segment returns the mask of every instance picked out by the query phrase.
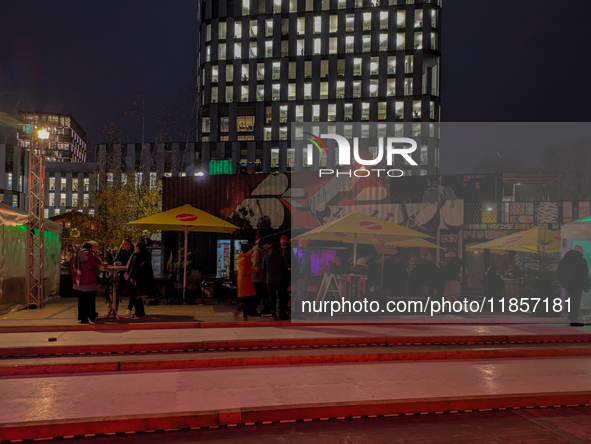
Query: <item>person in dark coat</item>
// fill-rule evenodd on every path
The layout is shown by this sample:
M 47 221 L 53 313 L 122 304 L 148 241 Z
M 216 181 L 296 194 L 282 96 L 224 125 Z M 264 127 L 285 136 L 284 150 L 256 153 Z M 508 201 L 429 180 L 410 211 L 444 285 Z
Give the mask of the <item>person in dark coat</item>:
M 129 261 L 134 252 L 134 247 L 131 239 L 124 239 L 119 250 L 114 254 L 114 262 L 116 262 L 123 266 L 128 266 Z M 118 276 L 121 286 L 119 287 L 127 289 L 127 293 L 129 294 L 129 301 L 125 315 L 132 316 L 132 310 L 135 305 L 137 297 L 135 285 L 130 282 L 125 280 L 124 276 L 124 272 L 119 272 Z
M 136 320 L 145 316 L 144 306 L 142 298 L 156 298 L 155 289 L 156 289 L 150 254 L 146 248 L 146 244 L 142 242 L 136 243 L 134 252 L 129 261 L 125 278 L 134 284 L 137 295 L 135 303 L 135 313 L 130 319 Z
M 262 268 L 265 274 L 271 311 L 275 319 L 287 320 L 286 307 L 287 309 L 287 295 L 285 283 L 287 280 L 287 275 L 288 271 L 286 262 L 283 256 L 279 250 L 280 248 L 278 243 L 274 242 L 269 251 L 265 256 L 263 260 L 263 264 Z
M 413 286 L 415 291 L 420 290 L 421 294 L 429 295 L 432 294 L 432 290 L 435 289 L 438 275 L 440 271 L 433 261 L 431 253 L 427 252 L 423 257 L 422 261 L 412 270 L 411 277 L 411 281 L 414 285 Z
M 514 262 L 509 262 L 507 271 L 506 271 L 504 276 L 502 277 L 505 279 L 519 279 L 525 276 L 523 272 L 520 268 L 516 268 Z
M 82 249 L 76 254 L 72 261 L 72 269 L 73 289 L 78 297 L 78 320 L 83 324 L 87 324 L 94 321 L 98 314 L 96 311 L 96 298 L 98 282 L 97 277 L 100 271 L 106 266 L 98 256 L 98 243 L 91 241 L 84 244 Z
M 570 298 L 570 311 L 568 316 L 572 326 L 582 326 L 585 324 L 577 322 L 582 294 L 583 291 L 588 292 L 590 288 L 590 281 L 587 261 L 583 257 L 583 249 L 580 245 L 576 245 L 573 250 L 569 250 L 560 261 L 558 266 L 557 273 L 563 288 L 565 288 L 567 296 Z
M 444 297 L 452 303 L 460 300 L 461 292 L 461 278 L 462 260 L 457 257 L 457 250 L 450 250 L 448 254 L 449 256 L 448 262 L 444 269 L 443 275 L 445 280 Z

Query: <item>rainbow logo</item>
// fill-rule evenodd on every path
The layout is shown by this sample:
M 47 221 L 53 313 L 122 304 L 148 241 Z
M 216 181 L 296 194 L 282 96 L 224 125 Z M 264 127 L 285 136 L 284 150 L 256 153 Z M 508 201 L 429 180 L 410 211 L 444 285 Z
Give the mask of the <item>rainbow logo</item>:
M 328 158 L 328 156 L 327 149 L 325 145 L 320 138 L 319 138 L 315 135 L 310 133 L 304 132 L 303 134 L 313 137 L 311 138 L 307 138 L 305 139 L 311 142 L 319 149 L 321 155 L 323 151 L 320 147 L 321 144 L 324 149 L 324 152 Z

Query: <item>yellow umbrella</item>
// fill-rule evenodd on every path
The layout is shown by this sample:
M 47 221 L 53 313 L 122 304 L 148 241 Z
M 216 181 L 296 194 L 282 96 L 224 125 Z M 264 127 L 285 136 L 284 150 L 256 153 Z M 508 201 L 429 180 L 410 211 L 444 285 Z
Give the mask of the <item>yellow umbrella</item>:
M 486 249 L 506 251 L 518 251 L 540 253 L 553 253 L 561 251 L 561 240 L 559 232 L 540 227 L 537 227 L 532 229 L 516 233 L 486 242 L 469 247 L 468 250 L 479 250 Z
M 406 240 L 390 242 L 387 243 L 387 246 L 393 246 L 406 248 L 415 247 L 422 247 L 439 249 L 443 249 L 443 247 L 437 245 L 432 243 L 425 239 L 419 238 L 412 238 Z
M 295 240 L 305 239 L 315 241 L 338 241 L 354 243 L 354 265 L 356 265 L 356 260 L 357 244 L 363 244 L 384 245 L 391 242 L 406 240 L 412 238 L 430 238 L 431 236 L 399 225 L 357 212 L 355 212 L 309 231 L 292 239 Z
M 185 205 L 137 220 L 129 223 L 144 230 L 184 231 L 184 242 L 185 246 L 184 253 L 183 303 L 185 301 L 185 297 L 187 273 L 186 274 L 188 235 L 188 231 L 199 232 L 224 233 L 233 233 L 238 227 L 232 224 L 189 205 Z

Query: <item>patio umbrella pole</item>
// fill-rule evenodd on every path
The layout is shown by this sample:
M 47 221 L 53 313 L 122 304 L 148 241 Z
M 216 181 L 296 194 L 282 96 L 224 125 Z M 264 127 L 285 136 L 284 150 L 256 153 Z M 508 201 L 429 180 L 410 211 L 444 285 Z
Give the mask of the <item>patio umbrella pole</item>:
M 354 239 L 354 259 L 353 266 L 356 266 L 357 258 L 357 236 L 355 236 Z
M 188 227 L 186 227 L 184 231 L 184 267 L 183 288 L 183 304 L 187 303 L 186 302 L 185 295 L 187 284 L 186 279 L 187 281 L 187 259 L 188 237 Z

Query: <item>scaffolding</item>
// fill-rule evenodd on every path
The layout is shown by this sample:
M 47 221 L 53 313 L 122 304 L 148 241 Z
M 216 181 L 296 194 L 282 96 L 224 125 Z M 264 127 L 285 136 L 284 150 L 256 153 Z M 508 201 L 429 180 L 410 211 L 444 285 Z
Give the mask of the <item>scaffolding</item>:
M 44 232 L 45 158 L 42 140 L 41 144 L 32 136 L 30 140 L 29 151 L 28 222 L 27 239 L 27 248 L 28 252 L 26 286 L 27 286 L 26 303 L 28 308 L 43 308 L 45 296 L 44 281 Z

